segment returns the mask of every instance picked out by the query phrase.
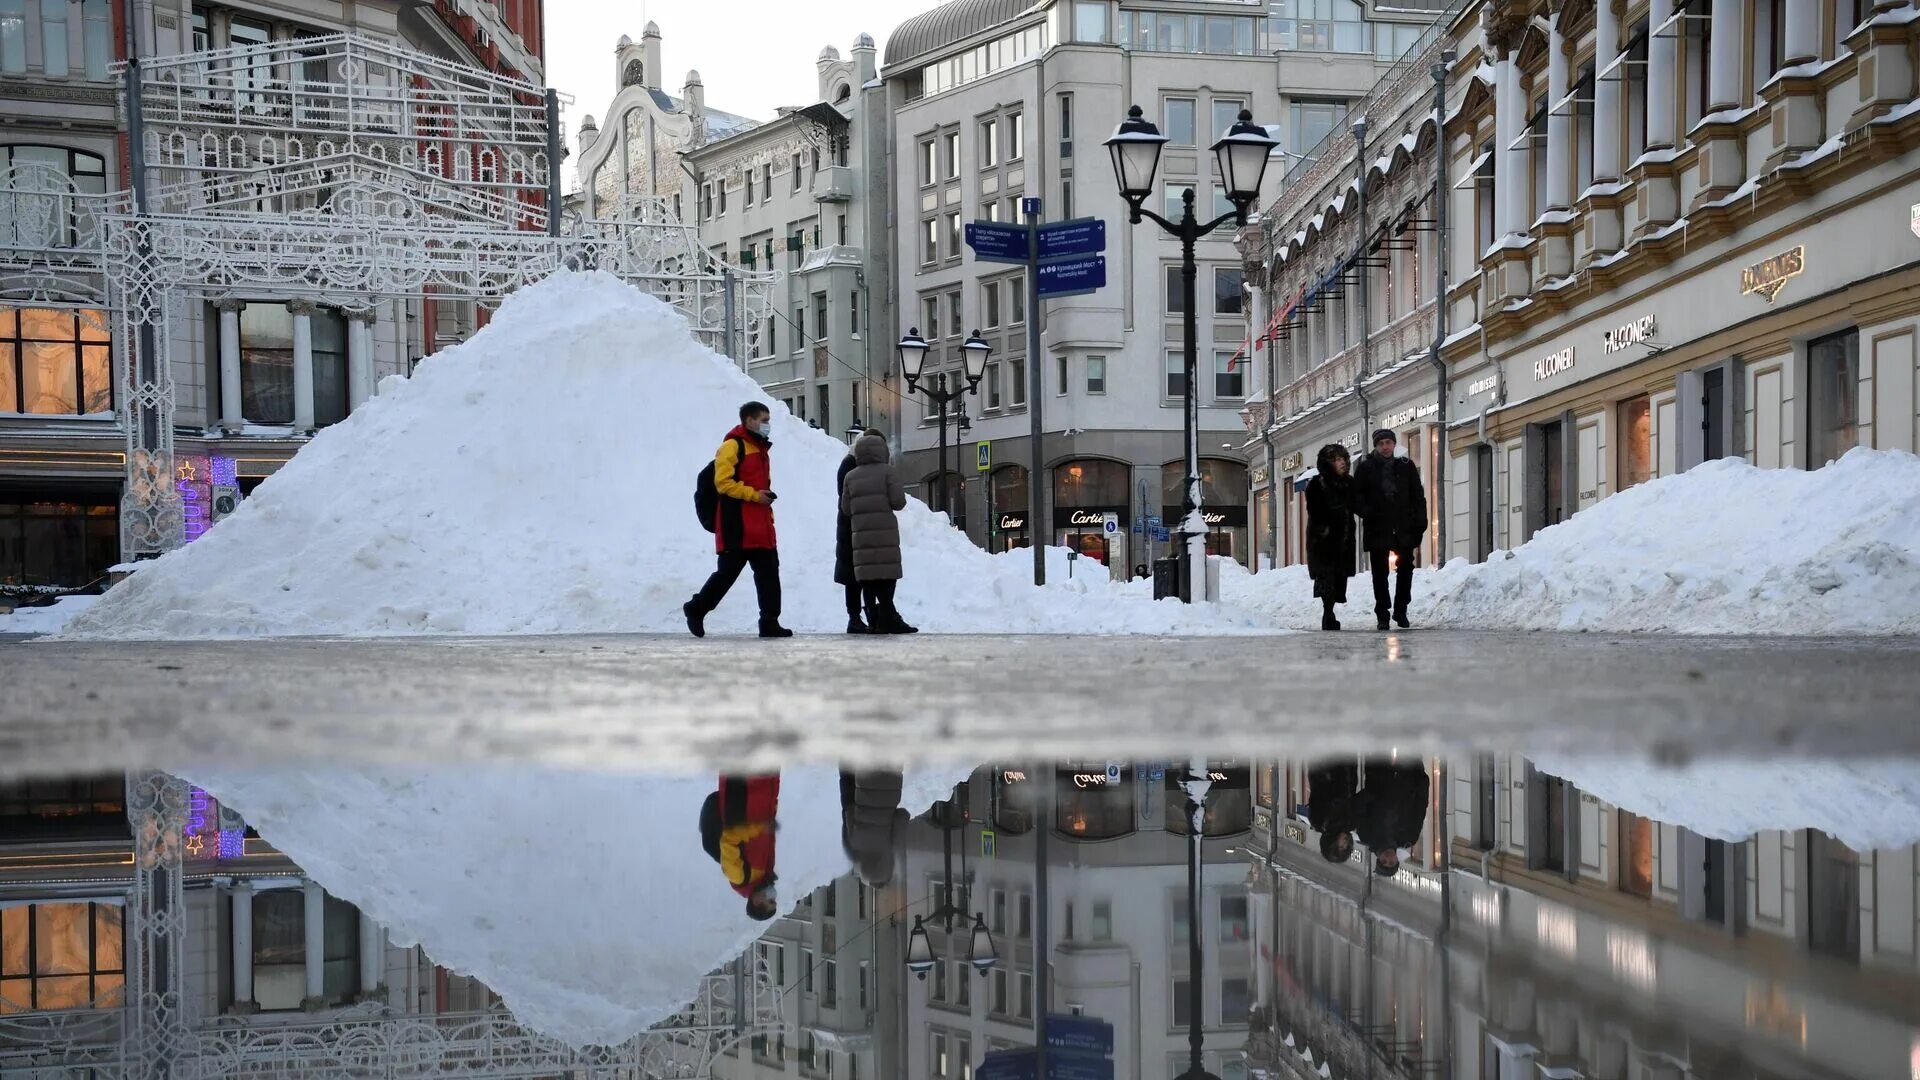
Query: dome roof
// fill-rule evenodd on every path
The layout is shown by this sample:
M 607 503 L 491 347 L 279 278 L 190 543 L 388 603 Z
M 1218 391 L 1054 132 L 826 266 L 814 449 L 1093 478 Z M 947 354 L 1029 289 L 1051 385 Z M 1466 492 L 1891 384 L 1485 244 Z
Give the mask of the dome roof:
M 1014 19 L 1034 5 L 1034 0 L 949 0 L 938 7 L 902 22 L 890 35 L 883 62 L 893 64 L 927 54 Z
M 859 34 L 855 40 L 853 47 L 856 49 L 873 49 L 875 46 L 875 41 L 872 35 L 863 32 Z
M 700 73 L 696 70 L 689 70 L 685 79 L 684 85 L 689 86 L 704 85 Z
M 586 114 L 582 120 L 580 126 L 580 130 L 597 129 L 597 124 L 592 114 Z
M 643 32 L 643 36 L 657 37 L 661 36 L 661 32 L 657 22 L 650 20 L 646 25 Z
M 828 45 L 822 49 L 818 57 L 819 62 L 837 62 L 841 59 L 841 55 L 838 49 L 832 45 Z
M 632 38 L 626 34 L 622 34 L 618 40 L 617 47 L 624 48 L 631 46 L 633 42 Z

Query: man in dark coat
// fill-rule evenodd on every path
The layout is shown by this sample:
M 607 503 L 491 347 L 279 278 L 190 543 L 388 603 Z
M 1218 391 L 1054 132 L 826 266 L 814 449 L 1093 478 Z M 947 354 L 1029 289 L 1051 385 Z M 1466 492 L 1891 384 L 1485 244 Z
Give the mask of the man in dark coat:
M 1391 429 L 1381 429 L 1373 434 L 1373 452 L 1365 456 L 1354 471 L 1354 508 L 1364 524 L 1364 543 L 1370 559 L 1375 592 L 1377 624 L 1380 630 L 1389 629 L 1389 613 L 1400 628 L 1409 627 L 1408 616 L 1415 553 L 1427 528 L 1427 504 L 1418 469 L 1409 459 L 1395 456 L 1397 437 Z M 1397 566 L 1395 587 L 1389 608 L 1388 580 L 1390 563 Z
M 719 865 L 733 890 L 744 898 L 748 915 L 758 921 L 766 921 L 777 913 L 774 864 L 780 776 L 776 775 L 720 775 L 718 789 L 703 802 L 699 824 L 704 851 Z
M 1355 524 L 1353 502 L 1353 479 L 1349 474 L 1350 462 L 1346 448 L 1336 443 L 1324 446 L 1319 452 L 1316 464 L 1316 475 L 1307 482 L 1305 493 L 1307 516 L 1307 563 L 1316 598 L 1321 599 L 1323 607 L 1322 630 L 1336 631 L 1341 628 L 1334 614 L 1334 606 L 1347 601 L 1347 585 L 1355 570 Z
M 892 881 L 909 815 L 901 806 L 903 777 L 899 771 L 860 771 L 843 769 L 840 773 L 843 849 L 864 884 L 878 889 Z
M 752 566 L 759 605 L 759 635 L 764 638 L 791 638 L 792 632 L 780 625 L 781 599 L 777 546 L 769 465 L 771 415 L 765 403 L 748 402 L 739 409 L 740 423 L 724 438 L 714 458 L 714 486 L 719 497 L 713 524 L 717 555 L 717 568 L 697 594 L 682 607 L 689 630 L 696 637 L 705 637 L 704 617 L 717 608 L 745 567 Z
M 847 634 L 866 634 L 870 632 L 868 624 L 862 619 L 863 599 L 862 587 L 854 575 L 852 549 L 852 526 L 850 517 L 842 505 L 837 512 L 834 581 L 843 587 L 848 621 Z M 836 471 L 835 492 L 843 491 L 846 478 L 855 466 L 856 462 L 851 447 Z
M 1308 773 L 1308 822 L 1320 835 L 1320 851 L 1328 862 L 1342 863 L 1348 860 L 1353 849 L 1354 803 L 1359 771 L 1357 763 L 1353 759 L 1323 762 L 1310 766 Z
M 1396 762 L 1385 759 L 1369 759 L 1364 766 L 1364 785 L 1354 798 L 1354 814 L 1358 839 L 1373 853 L 1375 874 L 1391 877 L 1398 871 L 1400 849 L 1415 847 L 1425 827 L 1430 791 L 1430 781 L 1424 765 L 1419 762 Z
M 903 574 L 903 558 L 897 514 L 907 506 L 906 492 L 892 464 L 886 439 L 876 431 L 869 431 L 854 442 L 853 454 L 856 464 L 842 482 L 840 509 L 851 519 L 852 572 L 864 591 L 870 633 L 907 634 L 918 632 L 901 618 L 895 604 L 896 587 Z

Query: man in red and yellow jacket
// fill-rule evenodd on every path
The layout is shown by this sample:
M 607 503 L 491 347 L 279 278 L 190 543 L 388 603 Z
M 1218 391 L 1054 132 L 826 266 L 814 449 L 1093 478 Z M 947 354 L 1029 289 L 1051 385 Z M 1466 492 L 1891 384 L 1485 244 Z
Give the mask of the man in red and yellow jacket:
M 740 407 L 740 424 L 728 433 L 714 458 L 714 487 L 719 497 L 713 531 L 716 539 L 717 567 L 700 591 L 682 608 L 691 634 L 704 638 L 704 618 L 720 604 L 745 567 L 752 566 L 759 607 L 759 635 L 764 638 L 792 637 L 792 632 L 780 625 L 781 601 L 777 544 L 772 504 L 777 497 L 770 487 L 770 409 L 756 400 Z
M 774 862 L 780 776 L 776 774 L 743 776 L 720 775 L 718 791 L 708 796 L 701 809 L 700 824 L 703 848 L 721 867 L 732 889 L 744 898 L 748 915 L 762 922 L 776 915 Z

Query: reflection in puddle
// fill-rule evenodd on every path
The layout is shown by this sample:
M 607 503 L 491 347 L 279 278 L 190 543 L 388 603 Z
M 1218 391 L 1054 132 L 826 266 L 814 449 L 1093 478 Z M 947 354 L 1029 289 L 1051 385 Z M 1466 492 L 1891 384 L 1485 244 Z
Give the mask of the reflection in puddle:
M 1914 862 L 1920 831 L 1920 766 L 1897 762 L 1716 763 L 1667 774 L 1633 763 L 1487 755 L 1439 762 L 1410 756 L 1300 762 L 1004 762 L 975 769 L 847 773 L 807 766 L 758 777 L 634 777 L 516 770 L 314 771 L 196 777 L 208 790 L 154 774 L 0 785 L 0 1076 L 147 1075 L 158 1060 L 183 1077 L 385 1075 L 884 1078 L 1172 1077 L 1198 1063 L 1216 1077 L 1892 1077 L 1911 1073 L 1920 1021 Z

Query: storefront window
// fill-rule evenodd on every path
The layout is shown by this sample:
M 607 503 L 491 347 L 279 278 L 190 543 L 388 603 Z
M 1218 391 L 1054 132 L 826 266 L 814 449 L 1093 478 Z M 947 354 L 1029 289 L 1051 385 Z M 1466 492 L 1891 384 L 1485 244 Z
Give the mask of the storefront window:
M 320 308 L 311 315 L 311 334 L 314 381 L 314 417 L 317 427 L 325 427 L 345 419 L 349 406 L 347 378 L 346 320 L 339 310 Z
M 1652 451 L 1650 398 L 1643 395 L 1623 402 L 1620 407 L 1620 426 L 1622 442 L 1620 477 L 1622 490 L 1647 481 L 1652 476 Z
M 0 785 L 0 832 L 10 837 L 34 840 L 129 836 L 129 824 L 125 807 L 125 778 L 119 774 L 101 776 L 17 781 Z
M 1131 520 L 1129 490 L 1130 469 L 1121 463 L 1092 459 L 1083 459 L 1065 463 L 1054 470 L 1055 542 L 1109 567 L 1125 568 L 1124 561 L 1116 561 L 1115 556 L 1125 557 L 1125 536 Z M 1110 513 L 1116 516 L 1119 533 L 1110 538 L 1106 531 L 1105 516 Z
M 1211 771 L 1212 782 L 1205 800 L 1202 827 L 1203 835 L 1210 837 L 1235 835 L 1251 829 L 1252 813 L 1251 771 L 1246 766 L 1212 766 Z M 1190 835 L 1187 796 L 1181 782 L 1186 778 L 1184 769 L 1167 771 L 1164 788 L 1164 818 L 1166 831 L 1178 835 Z
M 1817 468 L 1842 456 L 1858 444 L 1858 398 L 1859 374 L 1857 329 L 1809 342 L 1808 348 L 1809 424 L 1809 468 Z
M 294 418 L 293 315 L 284 302 L 256 302 L 246 304 L 240 314 L 242 416 L 251 422 L 266 424 L 291 424 Z
M 1200 466 L 1202 512 L 1208 523 L 1207 549 L 1209 554 L 1247 562 L 1248 491 L 1246 465 L 1215 459 L 1201 459 Z M 1184 512 L 1184 462 L 1176 461 L 1164 465 L 1162 471 L 1162 515 L 1170 527 L 1176 527 Z
M 1114 839 L 1132 834 L 1136 827 L 1133 774 L 1131 768 L 1120 768 L 1118 778 L 1110 780 L 1104 764 L 1088 764 L 1084 766 L 1062 766 L 1056 774 L 1056 830 L 1066 837 L 1082 840 L 1101 840 Z
M 1623 811 L 1618 811 L 1621 861 L 1619 883 L 1622 892 L 1649 898 L 1652 894 L 1654 849 L 1653 842 L 1653 823 L 1648 819 Z
M 74 589 L 103 584 L 107 569 L 118 561 L 118 528 L 116 496 L 101 494 L 84 503 L 43 501 L 12 498 L 0 490 L 0 585 L 45 586 Z
M 301 1008 L 306 996 L 306 907 L 304 890 L 283 888 L 260 892 L 252 901 L 254 996 L 262 1011 L 289 1011 Z M 358 984 L 358 911 L 349 904 L 327 895 L 323 905 L 322 958 L 311 958 L 323 964 L 323 997 L 328 1004 L 345 1004 Z
M 1007 835 L 1022 835 L 1031 831 L 1035 821 L 1036 803 L 1039 794 L 1037 781 L 1023 768 L 1018 766 L 1003 766 L 996 773 L 993 786 L 994 794 L 993 820 L 996 828 Z
M 113 412 L 113 394 L 110 337 L 104 312 L 96 310 L 25 308 L 0 308 L 0 412 L 48 415 L 95 415 Z
M 123 1001 L 125 970 L 122 907 L 116 904 L 74 902 L 30 904 L 0 909 L 0 1013 L 119 1007 Z
M 991 474 L 990 483 L 991 538 L 989 550 L 1004 551 L 1031 546 L 1028 518 L 1030 510 L 1029 472 L 1024 466 L 1010 465 L 1002 467 Z

